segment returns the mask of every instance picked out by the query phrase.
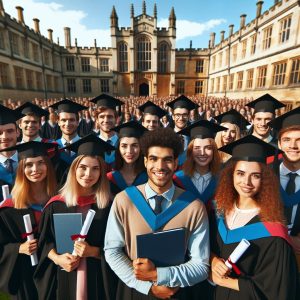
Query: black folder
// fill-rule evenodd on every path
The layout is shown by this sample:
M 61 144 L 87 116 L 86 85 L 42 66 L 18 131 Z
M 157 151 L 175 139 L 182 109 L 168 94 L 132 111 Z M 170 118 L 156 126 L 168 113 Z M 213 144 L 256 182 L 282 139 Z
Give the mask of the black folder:
M 186 242 L 186 228 L 179 228 L 175 229 L 141 235 L 137 235 L 137 258 L 148 258 L 154 263 L 156 267 L 161 267 L 174 266 L 179 265 L 185 262 Z

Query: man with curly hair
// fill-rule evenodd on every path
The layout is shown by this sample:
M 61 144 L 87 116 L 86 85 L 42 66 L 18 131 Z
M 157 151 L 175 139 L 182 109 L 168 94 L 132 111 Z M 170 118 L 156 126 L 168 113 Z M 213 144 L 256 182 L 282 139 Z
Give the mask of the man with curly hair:
M 141 139 L 141 144 L 144 157 L 144 161 L 148 176 L 148 183 L 139 186 L 128 188 L 116 195 L 108 220 L 104 249 L 107 262 L 120 279 L 117 292 L 117 299 L 167 299 L 176 294 L 176 299 L 188 299 L 186 287 L 194 285 L 206 279 L 208 274 L 209 258 L 208 220 L 204 205 L 192 194 L 174 186 L 172 178 L 178 162 L 178 156 L 182 150 L 182 144 L 179 136 L 170 127 L 147 132 Z M 157 231 L 173 230 L 177 228 L 185 228 L 187 233 L 186 254 L 186 260 L 183 264 L 164 267 L 156 267 L 150 259 L 137 257 L 137 247 L 136 236 Z M 156 220 L 150 224 L 149 215 Z M 153 249 L 153 251 L 160 251 L 160 249 Z

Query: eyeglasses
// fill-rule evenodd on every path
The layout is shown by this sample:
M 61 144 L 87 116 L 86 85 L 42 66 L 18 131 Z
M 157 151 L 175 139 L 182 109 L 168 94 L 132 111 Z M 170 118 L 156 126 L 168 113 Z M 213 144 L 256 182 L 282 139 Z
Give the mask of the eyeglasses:
M 187 114 L 174 114 L 175 119 L 180 119 L 180 118 L 184 119 L 188 119 L 189 115 Z

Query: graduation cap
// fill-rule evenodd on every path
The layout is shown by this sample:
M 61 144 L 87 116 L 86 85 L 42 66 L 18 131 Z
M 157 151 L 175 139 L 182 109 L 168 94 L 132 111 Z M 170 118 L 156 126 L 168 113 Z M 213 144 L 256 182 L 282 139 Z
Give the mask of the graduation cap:
M 70 113 L 77 113 L 82 110 L 88 109 L 88 107 L 81 105 L 68 99 L 64 99 L 50 106 L 51 107 L 55 109 L 59 113 L 63 112 Z
M 54 148 L 58 148 L 58 144 L 52 143 L 48 143 L 33 141 L 29 141 L 29 142 L 17 144 L 17 145 L 3 149 L 0 152 L 7 151 L 12 151 L 17 150 L 19 159 L 30 158 L 32 158 L 40 156 L 48 156 L 49 151 Z
M 124 123 L 112 129 L 112 131 L 114 131 L 118 132 L 118 134 L 119 138 L 126 137 L 133 137 L 140 138 L 144 133 L 144 132 L 148 131 L 146 128 L 139 123 L 135 121 L 130 121 L 126 123 Z
M 153 115 L 158 116 L 159 120 L 160 119 L 168 113 L 166 111 L 162 109 L 151 101 L 148 101 L 142 105 L 138 107 L 144 114 L 149 114 Z
M 16 123 L 17 120 L 25 116 L 23 114 L 19 112 L 8 108 L 0 104 L 0 125 L 3 125 L 12 123 Z
M 19 107 L 14 110 L 20 112 L 25 115 L 29 114 L 33 114 L 37 116 L 37 117 L 48 116 L 49 114 L 49 112 L 48 111 L 43 109 L 36 105 L 29 102 L 27 102 L 25 103 Z
M 102 94 L 90 100 L 92 102 L 96 104 L 98 105 L 96 106 L 106 107 L 115 110 L 117 106 L 120 106 L 124 104 L 124 102 L 120 101 L 120 100 L 113 97 L 109 95 L 105 94 Z
M 208 138 L 212 138 L 214 139 L 216 133 L 220 131 L 227 130 L 227 128 L 208 121 L 206 120 L 200 120 L 178 132 L 178 134 L 181 134 L 186 135 L 191 137 L 191 139 L 198 138 L 203 139 Z
M 280 153 L 278 149 L 271 145 L 252 135 L 249 135 L 222 147 L 217 149 L 228 154 L 232 155 L 232 159 L 237 161 L 241 160 L 242 161 L 252 161 L 266 163 L 267 157 Z
M 89 134 L 76 142 L 66 147 L 65 147 L 61 149 L 66 149 L 77 153 L 77 155 L 102 156 L 103 158 L 105 152 L 111 151 L 115 150 L 115 147 L 104 141 L 93 134 Z
M 195 103 L 185 96 L 183 95 L 180 96 L 172 101 L 168 103 L 167 102 L 167 106 L 171 107 L 173 109 L 171 110 L 175 110 L 177 108 L 185 108 L 189 110 L 189 111 L 195 109 L 199 107 L 199 105 Z
M 214 117 L 219 123 L 229 123 L 237 125 L 240 129 L 244 130 L 248 124 L 249 125 L 251 124 L 238 112 L 234 109 L 229 110 L 229 111 Z
M 261 112 L 269 112 L 275 114 L 275 110 L 286 106 L 286 105 L 276 99 L 269 94 L 268 93 L 245 105 L 247 106 L 254 109 L 254 113 Z
M 298 107 L 274 119 L 268 123 L 269 126 L 274 129 L 279 130 L 283 128 L 285 128 L 296 125 L 300 125 L 300 107 Z

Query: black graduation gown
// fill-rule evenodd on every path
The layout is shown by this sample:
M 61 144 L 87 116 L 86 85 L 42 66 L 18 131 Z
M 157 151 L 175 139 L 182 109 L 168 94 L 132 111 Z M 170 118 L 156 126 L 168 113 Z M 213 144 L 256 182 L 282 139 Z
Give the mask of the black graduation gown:
M 41 220 L 39 245 L 40 255 L 40 260 L 34 275 L 34 280 L 38 290 L 39 299 L 47 300 L 62 299 L 69 300 L 76 299 L 76 289 L 77 271 L 68 272 L 61 270 L 61 267 L 56 265 L 48 258 L 48 254 L 51 249 L 56 248 L 55 243 L 55 237 L 53 219 L 53 213 L 76 213 L 76 207 L 67 207 L 64 202 L 56 201 L 48 205 L 44 211 Z M 93 258 L 90 257 L 86 259 L 87 265 L 87 281 L 88 299 L 94 300 L 99 299 L 107 299 L 105 300 L 115 299 L 114 294 L 116 290 L 116 278 L 106 262 L 104 258 L 103 247 L 107 220 L 110 207 L 99 209 L 95 204 L 90 205 L 96 212 L 87 236 L 86 241 L 93 246 L 100 247 L 101 255 L 101 259 Z
M 40 136 L 43 138 L 52 140 L 56 140 L 60 138 L 62 134 L 62 133 L 57 123 L 54 127 L 50 126 L 48 122 L 45 122 L 42 126 L 40 132 Z
M 82 119 L 79 124 L 77 131 L 79 136 L 82 137 L 83 137 L 91 133 L 92 133 L 94 126 L 94 121 L 92 120 L 89 121 L 91 122 L 88 122 L 84 119 Z
M 255 300 L 262 299 L 275 300 L 287 300 L 300 299 L 299 290 L 297 286 L 297 276 L 298 272 L 295 258 L 292 247 L 282 238 L 275 236 L 266 237 L 250 240 L 250 246 L 236 264 L 243 274 L 238 277 L 232 271 L 231 276 L 239 279 L 239 287 L 240 291 L 237 291 L 219 286 L 215 288 L 209 287 L 212 289 L 213 299 L 232 300 Z M 211 242 L 211 251 L 223 259 L 227 259 L 239 243 L 224 243 L 218 230 L 215 218 L 211 218 L 211 228 L 210 232 Z M 254 224 L 261 221 L 257 215 L 246 225 Z
M 33 300 L 38 299 L 36 288 L 33 281 L 33 275 L 35 268 L 31 264 L 30 256 L 23 254 L 19 254 L 19 250 L 20 244 L 26 241 L 26 237 L 22 239 L 22 234 L 25 233 L 25 228 L 23 219 L 23 215 L 30 214 L 31 218 L 32 226 L 34 229 L 36 226 L 36 222 L 33 211 L 32 209 L 16 209 L 11 207 L 0 208 L 0 286 L 0 290 L 10 294 L 10 299 L 27 300 Z

